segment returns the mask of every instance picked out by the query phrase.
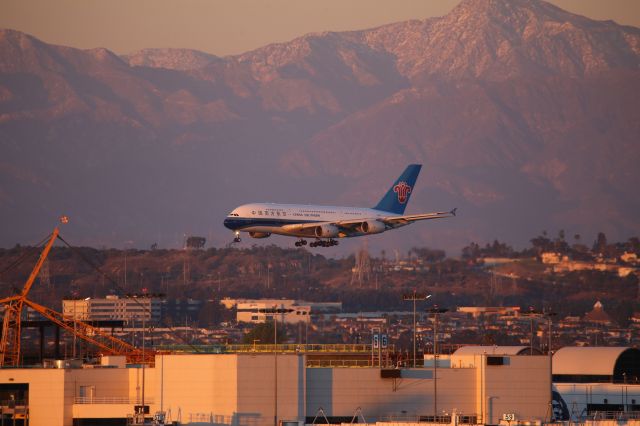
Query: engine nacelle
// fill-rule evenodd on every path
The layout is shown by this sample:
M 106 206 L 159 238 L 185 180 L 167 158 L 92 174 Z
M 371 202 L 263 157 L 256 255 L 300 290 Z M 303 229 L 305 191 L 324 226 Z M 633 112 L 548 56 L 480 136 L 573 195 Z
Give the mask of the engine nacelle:
M 249 231 L 249 236 L 253 238 L 260 239 L 269 237 L 271 234 L 272 233 L 261 232 L 257 232 L 251 231 L 250 233 Z
M 315 227 L 314 232 L 315 236 L 319 238 L 330 238 L 337 237 L 339 233 L 339 228 L 334 225 L 328 224 L 323 224 Z
M 386 229 L 385 225 L 381 222 L 374 220 L 372 221 L 368 221 L 362 222 L 362 223 L 359 228 L 361 232 L 369 234 L 375 234 L 384 232 Z

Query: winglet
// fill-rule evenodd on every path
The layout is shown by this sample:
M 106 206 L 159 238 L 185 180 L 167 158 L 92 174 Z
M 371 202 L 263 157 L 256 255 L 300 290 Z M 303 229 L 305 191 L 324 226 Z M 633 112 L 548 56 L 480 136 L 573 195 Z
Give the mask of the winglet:
M 456 216 L 457 207 L 455 208 L 449 212 L 451 213 L 449 214 L 452 214 L 452 216 Z

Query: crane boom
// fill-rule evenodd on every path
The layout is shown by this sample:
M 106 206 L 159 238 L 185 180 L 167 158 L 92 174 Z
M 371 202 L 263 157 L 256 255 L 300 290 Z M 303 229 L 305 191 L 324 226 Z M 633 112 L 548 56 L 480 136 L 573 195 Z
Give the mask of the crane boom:
M 59 234 L 59 228 L 56 226 L 50 237 L 24 286 L 22 291 L 18 297 L 13 298 L 4 305 L 4 313 L 2 335 L 0 339 L 0 366 L 15 366 L 19 365 L 21 352 L 20 344 L 21 328 L 21 319 L 23 306 L 28 294 L 44 263 L 53 245 Z
M 106 355 L 122 355 L 126 356 L 128 362 L 138 363 L 141 362 L 153 363 L 155 355 L 155 351 L 147 350 L 144 354 L 141 350 L 126 342 L 110 335 L 98 328 L 79 320 L 70 320 L 65 318 L 64 315 L 51 309 L 27 299 L 24 303 L 60 327 L 72 333 L 76 333 L 76 336 L 97 347 Z
M 108 334 L 100 329 L 91 325 L 75 319 L 70 320 L 62 314 L 28 299 L 27 297 L 55 241 L 59 235 L 59 230 L 56 226 L 38 259 L 20 294 L 0 299 L 0 304 L 4 305 L 4 313 L 2 334 L 0 340 L 0 366 L 16 366 L 20 365 L 21 351 L 20 343 L 21 335 L 21 321 L 23 306 L 27 305 L 58 326 L 74 334 L 78 337 L 97 347 L 105 354 L 126 356 L 128 362 L 139 363 L 153 363 L 155 358 L 155 351 L 151 350 L 143 351 L 124 341 Z M 63 218 L 62 222 L 67 223 Z

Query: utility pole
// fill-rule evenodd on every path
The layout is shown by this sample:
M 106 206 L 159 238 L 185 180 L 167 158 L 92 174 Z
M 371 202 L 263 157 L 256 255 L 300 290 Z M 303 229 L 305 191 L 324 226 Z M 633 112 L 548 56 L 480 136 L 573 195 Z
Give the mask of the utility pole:
M 412 294 L 403 294 L 403 300 L 408 301 L 413 301 L 413 364 L 412 362 L 413 368 L 416 368 L 416 330 L 417 326 L 416 321 L 416 302 L 419 300 L 426 300 L 432 296 L 430 295 L 422 294 L 417 292 L 415 288 Z

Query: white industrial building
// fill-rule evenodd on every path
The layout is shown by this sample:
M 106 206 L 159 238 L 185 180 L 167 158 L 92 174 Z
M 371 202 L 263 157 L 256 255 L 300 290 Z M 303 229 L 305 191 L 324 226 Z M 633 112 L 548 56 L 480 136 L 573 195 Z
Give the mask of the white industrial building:
M 160 321 L 161 315 L 161 299 L 150 297 L 133 297 L 122 298 L 116 295 L 111 295 L 104 298 L 89 298 L 78 300 L 63 300 L 63 314 L 65 318 L 74 319 L 84 321 L 109 321 L 118 320 L 130 323 L 140 323 L 144 321 L 148 323 L 156 323 Z
M 239 322 L 260 323 L 264 323 L 272 320 L 275 314 L 279 323 L 294 324 L 299 322 L 310 323 L 311 307 L 307 305 L 301 305 L 293 300 L 255 300 L 236 303 L 236 320 Z M 282 312 L 276 314 L 267 312 L 274 309 Z
M 0 401 L 14 400 L 13 407 L 2 405 L 4 411 L 25 412 L 28 405 L 29 424 L 59 426 L 106 425 L 124 425 L 137 405 L 148 404 L 150 415 L 158 411 L 166 412 L 170 420 L 180 424 L 258 426 L 274 424 L 274 419 L 308 424 L 319 413 L 331 422 L 348 422 L 356 415 L 368 423 L 379 421 L 452 422 L 452 416 L 461 423 L 478 424 L 497 424 L 505 414 L 516 421 L 549 421 L 550 381 L 550 364 L 547 356 L 528 356 L 477 347 L 452 356 L 450 368 L 410 368 L 402 369 L 371 367 L 342 368 L 330 367 L 312 367 L 305 353 L 172 354 L 156 356 L 154 367 L 124 366 L 122 360 L 115 357 L 103 359 L 106 365 L 77 368 L 0 369 Z
M 633 413 L 636 418 L 640 419 L 640 350 L 635 348 L 621 347 L 566 347 L 557 351 L 553 359 L 553 376 L 554 386 L 557 393 L 553 396 L 556 403 L 555 408 L 564 420 L 573 420 L 586 417 L 597 418 L 617 418 L 622 413 Z

